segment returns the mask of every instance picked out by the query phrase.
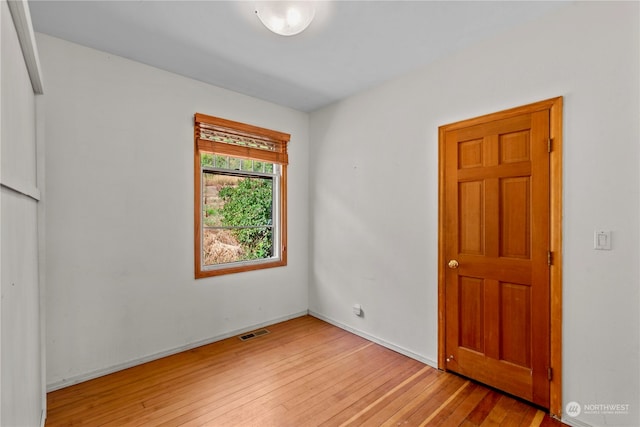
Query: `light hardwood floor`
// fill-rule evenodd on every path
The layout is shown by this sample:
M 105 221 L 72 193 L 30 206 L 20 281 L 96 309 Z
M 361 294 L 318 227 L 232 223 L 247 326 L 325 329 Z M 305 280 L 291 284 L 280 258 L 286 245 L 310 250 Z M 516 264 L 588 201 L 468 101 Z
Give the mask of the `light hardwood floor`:
M 432 425 L 455 426 L 559 426 L 564 425 L 532 406 L 458 376 L 442 372 L 312 317 L 306 316 L 266 327 L 270 333 L 244 342 L 235 337 L 141 365 L 63 389 L 48 394 L 47 427 L 70 425 L 113 426 L 339 426 L 355 425 L 378 426 L 411 426 Z

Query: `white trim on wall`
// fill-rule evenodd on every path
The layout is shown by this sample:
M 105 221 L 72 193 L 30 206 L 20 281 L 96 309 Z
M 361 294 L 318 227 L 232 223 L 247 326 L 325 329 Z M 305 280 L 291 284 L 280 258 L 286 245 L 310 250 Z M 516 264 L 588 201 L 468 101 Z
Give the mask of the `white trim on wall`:
M 303 311 L 285 316 L 279 317 L 266 322 L 263 322 L 232 331 L 193 343 L 167 350 L 159 352 L 123 363 L 75 376 L 51 383 L 47 385 L 47 392 L 53 391 L 93 379 L 159 359 L 206 345 L 271 325 L 299 317 L 307 315 L 307 311 Z
M 414 352 L 364 332 L 351 327 L 345 324 L 327 317 L 319 313 L 309 310 L 309 315 L 317 318 L 340 328 L 366 339 L 401 354 L 430 366 L 436 369 L 438 369 L 437 361 L 424 357 Z
M 14 192 L 30 198 L 36 201 L 40 201 L 41 196 L 40 192 L 37 188 L 30 186 L 26 186 L 16 183 L 7 182 L 7 178 L 2 178 L 2 182 L 0 182 L 0 187 L 10 190 Z
M 35 94 L 43 94 L 43 89 L 42 76 L 40 63 L 28 4 L 26 0 L 8 0 L 7 3 L 9 7 L 15 27 L 33 89 Z
M 36 190 L 40 197 L 37 210 L 38 232 L 38 265 L 39 287 L 40 313 L 40 337 L 41 359 L 41 392 L 43 413 L 42 418 L 42 427 L 44 427 L 47 413 L 46 376 L 46 369 L 47 365 L 46 354 L 46 279 L 45 275 L 46 267 L 46 254 L 45 211 L 46 203 L 43 202 L 44 197 L 42 193 L 46 194 L 45 183 L 45 112 L 44 97 L 36 94 L 35 99 L 36 145 Z
M 563 415 L 560 421 L 563 423 L 573 427 L 592 427 L 592 425 L 581 421 L 580 420 Z

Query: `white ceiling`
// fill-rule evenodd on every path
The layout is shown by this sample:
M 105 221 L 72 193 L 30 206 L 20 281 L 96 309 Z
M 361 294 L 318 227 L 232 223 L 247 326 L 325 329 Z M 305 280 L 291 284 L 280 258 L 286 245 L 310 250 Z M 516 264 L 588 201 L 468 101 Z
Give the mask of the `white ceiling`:
M 533 20 L 554 9 L 563 6 L 566 2 L 523 1 L 499 2 L 463 1 L 317 1 L 316 19 L 306 31 L 297 36 L 285 37 L 270 33 L 254 15 L 255 1 L 77 1 L 29 0 L 35 30 L 225 88 L 306 112 L 312 111 L 380 83 L 428 64 L 446 55 L 496 35 L 511 27 Z

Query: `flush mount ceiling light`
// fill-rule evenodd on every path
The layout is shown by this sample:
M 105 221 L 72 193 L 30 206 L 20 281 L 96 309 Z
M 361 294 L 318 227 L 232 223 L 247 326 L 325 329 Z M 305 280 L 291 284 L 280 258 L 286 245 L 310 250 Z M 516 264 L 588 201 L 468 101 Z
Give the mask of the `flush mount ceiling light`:
M 313 1 L 258 1 L 256 7 L 255 12 L 261 21 L 268 29 L 277 34 L 285 36 L 290 36 L 295 35 L 303 31 L 309 26 L 315 15 L 315 5 Z

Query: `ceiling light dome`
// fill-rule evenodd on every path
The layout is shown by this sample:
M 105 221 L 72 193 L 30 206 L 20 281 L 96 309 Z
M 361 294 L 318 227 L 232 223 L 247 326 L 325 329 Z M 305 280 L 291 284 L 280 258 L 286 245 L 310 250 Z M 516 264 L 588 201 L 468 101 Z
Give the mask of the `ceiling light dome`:
M 313 1 L 258 1 L 255 12 L 261 21 L 268 29 L 277 34 L 285 36 L 290 36 L 295 35 L 303 31 L 309 26 L 315 15 L 315 5 Z

